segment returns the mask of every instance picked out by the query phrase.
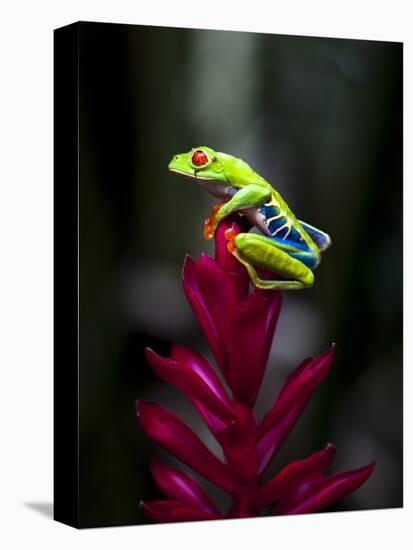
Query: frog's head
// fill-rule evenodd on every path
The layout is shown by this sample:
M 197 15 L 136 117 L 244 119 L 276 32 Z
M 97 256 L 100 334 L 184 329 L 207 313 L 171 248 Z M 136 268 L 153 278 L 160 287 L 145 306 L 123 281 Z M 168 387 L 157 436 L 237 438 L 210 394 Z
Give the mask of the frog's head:
M 224 164 L 221 158 L 221 154 L 217 153 L 212 149 L 205 146 L 201 146 L 193 149 L 186 153 L 178 154 L 173 157 L 168 167 L 170 171 L 187 177 L 191 179 L 206 180 L 225 181 L 224 168 Z
M 214 196 L 222 200 L 228 200 L 236 191 L 235 187 L 229 183 L 226 174 L 226 165 L 230 156 L 223 153 L 219 153 L 208 147 L 204 146 L 191 149 L 189 152 L 175 155 L 169 164 L 168 168 L 172 172 L 190 179 L 201 185 L 205 188 Z

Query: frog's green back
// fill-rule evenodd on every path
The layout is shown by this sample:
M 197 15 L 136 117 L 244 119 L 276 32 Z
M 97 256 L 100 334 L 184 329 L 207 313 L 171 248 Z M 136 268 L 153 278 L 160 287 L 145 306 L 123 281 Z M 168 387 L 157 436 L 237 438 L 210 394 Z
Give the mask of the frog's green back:
M 218 158 L 221 159 L 224 165 L 224 173 L 227 181 L 236 187 L 243 187 L 250 184 L 257 184 L 268 188 L 271 192 L 273 202 L 278 206 L 280 206 L 292 219 L 296 219 L 293 213 L 281 196 L 269 182 L 259 174 L 253 170 L 253 168 L 243 160 L 224 153 L 217 153 Z
M 271 189 L 273 189 L 271 185 L 261 176 L 252 169 L 251 166 L 241 159 L 221 152 L 216 155 L 224 163 L 224 173 L 227 181 L 236 187 L 243 187 L 249 184 L 256 184 L 265 186 Z

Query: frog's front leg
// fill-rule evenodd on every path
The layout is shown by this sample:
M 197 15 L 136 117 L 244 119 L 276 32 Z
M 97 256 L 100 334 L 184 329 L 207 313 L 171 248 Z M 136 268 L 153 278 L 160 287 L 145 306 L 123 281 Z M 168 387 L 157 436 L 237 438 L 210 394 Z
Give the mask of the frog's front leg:
M 212 239 L 219 222 L 232 213 L 235 212 L 262 205 L 269 200 L 271 193 L 269 189 L 263 186 L 256 184 L 250 184 L 237 191 L 229 201 L 215 207 L 210 218 L 206 219 L 204 230 L 204 237 L 207 239 Z
M 225 203 L 224 202 L 220 202 L 220 203 L 215 204 L 212 209 L 210 216 L 206 218 L 204 222 L 204 226 L 203 235 L 206 240 L 208 240 L 212 238 L 214 233 L 213 234 L 212 229 L 211 229 L 215 222 L 215 220 L 217 213 Z
M 278 243 L 274 240 L 266 237 L 254 234 L 241 233 L 236 236 L 227 232 L 226 236 L 229 241 L 229 249 L 234 255 L 246 268 L 253 284 L 258 288 L 287 290 L 298 289 L 312 286 L 314 279 L 314 275 L 310 268 L 305 265 L 304 261 L 310 265 L 316 265 L 318 261 L 311 250 L 302 250 L 292 244 Z M 260 279 L 255 267 L 261 267 L 287 278 L 289 280 L 268 280 Z M 291 254 L 297 256 L 292 258 Z

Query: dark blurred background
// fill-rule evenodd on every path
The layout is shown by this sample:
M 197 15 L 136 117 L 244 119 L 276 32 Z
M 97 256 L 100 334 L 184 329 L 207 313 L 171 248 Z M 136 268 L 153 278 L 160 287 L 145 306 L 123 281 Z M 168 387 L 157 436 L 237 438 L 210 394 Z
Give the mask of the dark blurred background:
M 338 448 L 335 470 L 359 467 L 376 458 L 376 471 L 365 486 L 330 510 L 358 510 L 402 506 L 402 44 L 396 43 L 105 24 L 80 23 L 80 461 L 80 517 L 82 526 L 120 525 L 146 522 L 137 502 L 159 496 L 148 471 L 151 457 L 164 456 L 139 430 L 133 409 L 136 397 L 159 402 L 180 414 L 218 454 L 194 409 L 179 393 L 156 378 L 143 358 L 145 345 L 167 355 L 171 342 L 185 343 L 210 356 L 181 290 L 180 273 L 185 253 L 197 257 L 201 251 L 213 252 L 212 244 L 202 239 L 202 224 L 214 201 L 204 190 L 167 172 L 167 165 L 172 155 L 202 144 L 243 158 L 276 187 L 298 217 L 329 232 L 334 246 L 324 255 L 313 289 L 284 294 L 283 307 L 257 409 L 259 419 L 269 408 L 283 380 L 304 357 L 320 353 L 334 341 L 339 345 L 333 371 L 320 387 L 268 472 L 273 473 L 292 459 L 303 458 L 331 440 Z M 223 495 L 205 483 L 218 503 L 225 503 Z

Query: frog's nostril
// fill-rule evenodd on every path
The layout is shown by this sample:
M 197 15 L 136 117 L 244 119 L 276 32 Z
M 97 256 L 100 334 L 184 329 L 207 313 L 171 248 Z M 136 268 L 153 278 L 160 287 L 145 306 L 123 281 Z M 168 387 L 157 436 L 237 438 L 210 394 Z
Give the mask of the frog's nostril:
M 178 156 L 176 156 L 175 155 L 174 160 L 178 160 Z

